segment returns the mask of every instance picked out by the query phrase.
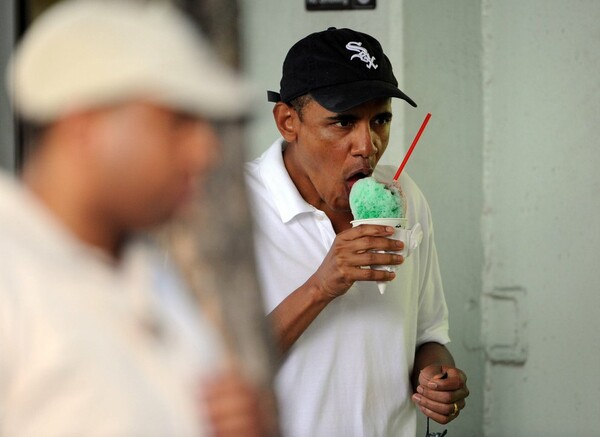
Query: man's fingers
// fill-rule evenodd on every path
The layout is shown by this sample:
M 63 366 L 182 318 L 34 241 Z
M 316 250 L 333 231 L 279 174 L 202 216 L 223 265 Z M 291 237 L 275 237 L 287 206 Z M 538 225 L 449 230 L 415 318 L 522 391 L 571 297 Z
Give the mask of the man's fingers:
M 226 437 L 240 435 L 255 436 L 264 435 L 264 428 L 262 422 L 262 413 L 259 393 L 257 389 L 235 373 L 228 373 L 220 377 L 217 377 L 204 385 L 202 392 L 205 411 L 212 426 L 214 435 L 218 437 Z
M 210 415 L 214 417 L 219 417 L 226 416 L 230 414 L 238 414 L 241 412 L 249 412 L 258 408 L 257 399 L 249 394 L 241 392 L 233 393 L 235 392 L 227 393 L 222 392 L 206 398 L 207 409 Z
M 444 403 L 446 402 L 438 402 L 419 394 L 414 394 L 412 399 L 423 413 L 437 422 L 443 424 L 448 423 L 459 415 L 461 410 L 465 407 L 466 404 L 464 399 L 457 400 L 456 402 Z
M 389 238 L 379 235 L 369 235 L 365 236 L 352 240 L 350 247 L 355 251 L 363 250 L 364 251 L 374 251 L 378 250 L 387 251 L 401 251 L 404 247 L 404 243 L 400 240 Z
M 402 241 L 390 238 L 394 233 L 394 228 L 389 226 L 369 225 L 363 225 L 349 229 L 337 235 L 337 239 L 341 242 L 350 243 L 354 243 L 361 246 L 364 250 L 402 250 L 404 244 Z
M 386 252 L 382 253 L 370 252 L 366 252 L 361 254 L 357 254 L 353 259 L 353 263 L 355 267 L 370 266 L 401 265 L 404 261 L 404 257 L 398 254 L 394 253 Z
M 442 391 L 452 391 L 467 387 L 466 386 L 466 375 L 461 370 L 454 368 L 449 368 L 443 373 L 447 376 L 443 378 L 438 374 L 429 375 L 425 371 L 421 371 L 419 378 L 419 383 L 421 387 L 433 390 Z
M 348 240 L 354 240 L 361 237 L 373 236 L 384 237 L 388 237 L 394 234 L 395 231 L 393 227 L 389 226 L 377 225 L 363 225 L 354 227 L 338 235 Z
M 431 399 L 438 402 L 449 404 L 468 397 L 469 391 L 467 387 L 463 385 L 458 385 L 452 384 L 451 386 L 439 387 L 437 389 L 433 389 L 423 386 L 417 386 L 417 393 L 428 399 Z M 454 387 L 456 388 L 449 388 Z
M 362 269 L 358 268 L 352 275 L 352 281 L 390 281 L 396 278 L 396 273 L 392 271 L 383 270 L 367 269 L 369 268 Z
M 438 423 L 439 423 L 443 425 L 448 423 L 455 419 L 458 415 L 458 413 L 454 416 L 448 416 L 441 414 L 422 406 L 418 405 L 418 407 L 424 415 L 425 415 L 429 417 Z
M 214 437 L 237 437 L 241 436 L 248 437 L 264 437 L 265 433 L 258 420 L 254 420 L 245 415 L 240 415 L 235 417 L 231 416 L 218 421 L 214 425 L 212 430 Z

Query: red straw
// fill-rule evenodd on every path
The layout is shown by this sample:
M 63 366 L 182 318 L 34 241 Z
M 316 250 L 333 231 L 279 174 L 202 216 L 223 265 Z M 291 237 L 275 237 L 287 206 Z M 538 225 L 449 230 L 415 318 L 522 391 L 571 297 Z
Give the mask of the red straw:
M 401 164 L 394 177 L 392 180 L 397 181 L 406 164 L 412 153 L 417 143 L 427 124 L 432 114 L 428 112 L 422 124 L 411 145 Z

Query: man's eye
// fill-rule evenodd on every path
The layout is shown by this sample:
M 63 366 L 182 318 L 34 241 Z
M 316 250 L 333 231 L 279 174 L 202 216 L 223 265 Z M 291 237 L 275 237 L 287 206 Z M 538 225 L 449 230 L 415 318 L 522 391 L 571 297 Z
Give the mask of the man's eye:
M 343 127 L 349 127 L 351 125 L 351 121 L 347 120 L 338 120 L 335 124 L 336 126 Z
M 380 118 L 376 118 L 375 120 L 375 124 L 378 125 L 384 125 L 392 121 L 391 120 L 389 117 L 382 117 Z

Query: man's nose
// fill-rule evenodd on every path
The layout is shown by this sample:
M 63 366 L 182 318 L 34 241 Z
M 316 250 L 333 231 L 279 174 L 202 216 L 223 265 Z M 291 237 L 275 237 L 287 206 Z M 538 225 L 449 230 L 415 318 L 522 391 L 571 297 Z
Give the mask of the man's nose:
M 355 136 L 353 140 L 353 152 L 355 155 L 359 155 L 365 158 L 369 158 L 375 155 L 379 151 L 375 143 L 375 134 L 372 129 L 369 123 L 360 123 L 356 125 Z

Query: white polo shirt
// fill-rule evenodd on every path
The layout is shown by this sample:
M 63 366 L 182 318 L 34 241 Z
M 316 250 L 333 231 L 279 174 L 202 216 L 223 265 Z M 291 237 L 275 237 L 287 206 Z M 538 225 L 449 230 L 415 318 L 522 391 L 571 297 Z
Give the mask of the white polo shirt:
M 22 187 L 0 174 L 0 435 L 36 437 L 69 436 L 191 436 L 206 435 L 199 413 L 198 394 L 200 379 L 215 370 L 220 356 L 219 344 L 215 333 L 199 316 L 163 256 L 143 241 L 131 243 L 118 265 L 99 252 L 81 243 L 59 223 Z
M 416 347 L 425 342 L 449 343 L 447 309 L 441 283 L 429 208 L 423 195 L 411 179 L 404 173 L 400 181 L 407 200 L 407 215 L 410 226 L 420 222 L 424 233 L 422 244 L 398 269 L 396 279 L 388 284 L 385 294 L 380 296 L 375 282 L 357 282 L 342 296 L 331 302 L 302 335 L 290 350 L 276 378 L 276 389 L 280 402 L 282 425 L 285 435 L 291 437 L 414 436 L 416 431 L 416 411 L 410 399 L 412 392 L 410 379 Z M 327 215 L 304 201 L 285 169 L 282 156 L 282 142 L 280 138 L 262 156 L 246 165 L 246 176 L 253 213 L 255 217 L 255 242 L 259 277 L 262 283 L 267 314 L 271 312 L 281 301 L 302 284 L 317 270 L 330 248 L 336 235 Z M 377 168 L 375 175 L 391 181 L 395 168 L 384 166 Z

